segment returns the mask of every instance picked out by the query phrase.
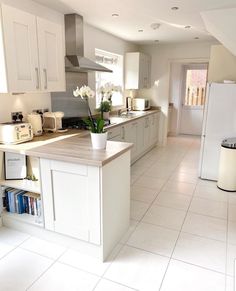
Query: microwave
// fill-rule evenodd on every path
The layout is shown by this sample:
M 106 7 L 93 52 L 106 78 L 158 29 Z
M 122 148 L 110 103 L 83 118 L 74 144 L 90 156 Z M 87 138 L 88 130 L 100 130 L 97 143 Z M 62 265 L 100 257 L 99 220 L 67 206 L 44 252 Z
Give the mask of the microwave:
M 133 110 L 140 111 L 146 110 L 150 109 L 150 100 L 142 98 L 135 98 L 132 100 L 132 104 Z

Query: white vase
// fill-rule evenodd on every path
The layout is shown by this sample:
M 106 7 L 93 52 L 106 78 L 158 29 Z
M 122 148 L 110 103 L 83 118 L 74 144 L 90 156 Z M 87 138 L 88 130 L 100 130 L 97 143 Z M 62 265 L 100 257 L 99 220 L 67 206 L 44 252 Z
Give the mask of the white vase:
M 109 112 L 103 112 L 103 118 L 104 120 L 108 120 L 109 118 Z
M 91 137 L 92 147 L 95 149 L 104 149 L 106 148 L 107 138 L 107 132 L 103 133 L 92 133 L 91 131 Z

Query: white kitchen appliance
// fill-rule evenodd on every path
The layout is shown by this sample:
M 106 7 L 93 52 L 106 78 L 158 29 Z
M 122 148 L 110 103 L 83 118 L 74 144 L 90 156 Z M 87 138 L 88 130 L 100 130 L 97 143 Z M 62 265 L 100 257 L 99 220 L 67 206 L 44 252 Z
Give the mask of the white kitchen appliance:
M 62 128 L 62 119 L 64 116 L 64 112 L 59 112 L 59 111 L 57 112 L 45 112 L 43 115 L 43 127 L 44 131 L 48 131 L 55 132 L 60 129 Z
M 28 141 L 33 139 L 33 132 L 32 127 L 30 123 L 4 123 L 0 124 L 0 143 L 7 144 L 16 144 Z
M 40 114 L 36 113 L 30 113 L 32 114 L 28 114 L 27 118 L 29 123 L 32 125 L 33 133 L 36 136 L 42 135 L 42 119 Z
M 204 111 L 203 125 L 201 143 L 201 150 L 200 159 L 199 174 L 202 179 L 218 180 L 219 162 L 221 145 L 222 141 L 226 138 L 232 137 L 236 137 L 236 84 L 211 83 L 207 85 L 206 100 Z
M 140 98 L 133 98 L 132 101 L 132 109 L 134 110 L 141 111 L 150 109 L 150 101 L 148 99 Z

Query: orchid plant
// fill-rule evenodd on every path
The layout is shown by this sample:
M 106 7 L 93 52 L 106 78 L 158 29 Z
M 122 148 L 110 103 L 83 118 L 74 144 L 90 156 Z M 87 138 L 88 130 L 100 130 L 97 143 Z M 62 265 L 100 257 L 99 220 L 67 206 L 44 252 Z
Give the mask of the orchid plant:
M 104 131 L 104 122 L 103 118 L 100 117 L 95 120 L 93 119 L 91 111 L 89 104 L 89 99 L 90 99 L 94 98 L 95 94 L 93 90 L 88 86 L 85 86 L 85 85 L 80 88 L 78 86 L 73 92 L 74 97 L 79 97 L 87 102 L 88 112 L 88 119 L 85 121 L 88 125 L 92 133 L 103 133 Z
M 105 83 L 103 87 L 102 85 L 98 90 L 98 93 L 100 93 L 102 97 L 101 100 L 101 102 L 106 101 L 104 100 L 111 102 L 112 102 L 112 96 L 114 92 L 119 92 L 121 91 L 121 87 L 120 86 L 116 86 L 109 82 L 107 83 Z

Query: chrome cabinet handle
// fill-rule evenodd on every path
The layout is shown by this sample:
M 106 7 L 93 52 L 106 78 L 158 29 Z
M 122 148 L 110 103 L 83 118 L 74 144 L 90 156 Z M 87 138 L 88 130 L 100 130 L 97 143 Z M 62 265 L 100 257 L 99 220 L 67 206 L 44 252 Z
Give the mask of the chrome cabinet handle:
M 39 89 L 40 84 L 39 83 L 39 70 L 36 66 L 35 70 L 36 74 L 36 89 Z
M 123 125 L 122 130 L 122 138 L 124 141 L 125 137 L 125 129 Z
M 45 79 L 45 82 L 44 89 L 47 89 L 48 87 L 47 75 L 47 71 L 45 67 L 43 70 Z

